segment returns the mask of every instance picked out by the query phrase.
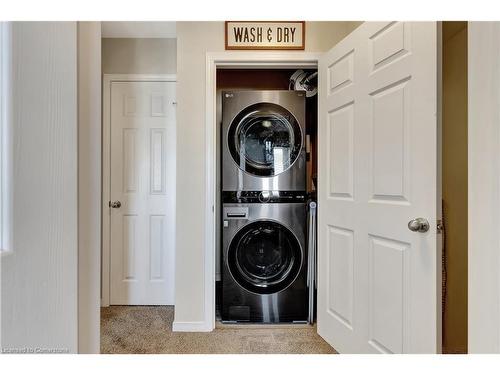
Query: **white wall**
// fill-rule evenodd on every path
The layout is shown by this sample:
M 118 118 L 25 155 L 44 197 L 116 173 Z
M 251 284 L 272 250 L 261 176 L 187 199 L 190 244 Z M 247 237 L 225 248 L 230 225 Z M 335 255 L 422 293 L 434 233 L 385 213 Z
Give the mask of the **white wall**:
M 176 21 L 101 21 L 102 29 L 102 37 L 105 38 L 176 38 Z
M 470 353 L 500 353 L 500 208 L 500 108 L 498 104 L 500 100 L 500 22 L 468 22 L 468 65 L 469 95 L 468 152 L 469 174 L 468 179 L 469 195 L 468 284 L 468 348 Z
M 77 30 L 75 22 L 15 22 L 13 26 L 13 95 L 14 147 L 14 252 L 2 258 L 1 323 L 2 348 L 56 349 L 77 352 Z
M 138 73 L 147 74 L 176 74 L 176 38 L 102 38 L 102 72 L 106 74 L 134 74 Z
M 176 297 L 175 320 L 176 325 L 204 326 L 204 284 L 205 194 L 205 86 L 206 52 L 224 51 L 224 22 L 177 22 L 177 29 L 177 142 L 178 146 L 177 159 L 176 267 Z M 306 22 L 306 51 L 325 51 L 334 45 L 359 24 L 349 22 Z
M 100 22 L 78 22 L 78 180 L 79 184 L 78 207 L 78 266 L 81 271 L 78 275 L 78 353 L 100 353 L 100 307 L 101 253 L 101 102 L 101 29 Z

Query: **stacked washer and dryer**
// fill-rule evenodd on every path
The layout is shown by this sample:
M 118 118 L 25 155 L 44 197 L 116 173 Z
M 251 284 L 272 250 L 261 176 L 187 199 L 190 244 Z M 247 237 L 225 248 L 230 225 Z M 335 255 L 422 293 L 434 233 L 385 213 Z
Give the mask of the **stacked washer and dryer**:
M 307 215 L 305 129 L 305 91 L 227 91 L 222 93 L 222 283 L 221 317 L 223 322 L 256 322 L 265 323 L 304 322 L 308 321 L 309 303 L 307 280 L 307 254 L 306 237 Z

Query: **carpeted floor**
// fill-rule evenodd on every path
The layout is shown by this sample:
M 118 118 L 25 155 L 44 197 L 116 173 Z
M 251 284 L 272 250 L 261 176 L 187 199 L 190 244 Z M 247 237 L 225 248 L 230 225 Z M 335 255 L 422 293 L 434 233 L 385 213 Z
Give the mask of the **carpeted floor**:
M 262 326 L 254 327 L 235 327 L 218 325 L 213 332 L 205 333 L 171 332 L 174 312 L 172 306 L 113 306 L 101 309 L 101 353 L 107 354 L 116 353 L 161 353 L 180 354 L 184 353 L 197 354 L 224 354 L 263 353 L 276 354 L 281 353 L 302 354 L 336 353 L 316 332 L 316 327 L 304 326 L 292 326 L 267 328 Z

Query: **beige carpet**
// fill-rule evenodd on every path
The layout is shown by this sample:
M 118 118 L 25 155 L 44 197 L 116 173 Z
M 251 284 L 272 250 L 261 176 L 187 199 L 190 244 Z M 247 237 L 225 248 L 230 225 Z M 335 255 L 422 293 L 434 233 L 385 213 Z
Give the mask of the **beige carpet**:
M 209 333 L 196 333 L 172 332 L 173 312 L 173 307 L 167 306 L 113 306 L 101 309 L 101 353 L 161 353 L 180 354 L 184 353 L 197 354 L 211 353 L 215 354 L 272 353 L 310 354 L 331 353 L 336 353 L 316 332 L 316 328 L 308 326 L 292 326 L 267 328 L 260 326 L 239 328 L 226 325 L 222 326 L 218 324 L 216 329 Z

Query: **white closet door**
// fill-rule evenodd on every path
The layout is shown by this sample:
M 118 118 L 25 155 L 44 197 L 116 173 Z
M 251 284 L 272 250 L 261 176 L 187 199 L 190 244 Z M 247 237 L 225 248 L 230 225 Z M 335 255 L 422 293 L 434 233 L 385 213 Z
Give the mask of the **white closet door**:
M 174 305 L 174 299 L 175 173 L 175 82 L 113 82 L 111 90 L 111 202 L 120 201 L 120 207 L 111 208 L 111 246 L 110 305 Z
M 440 253 L 437 246 L 436 209 L 438 200 L 437 177 L 437 24 L 433 22 L 366 22 L 325 55 L 319 64 L 320 84 L 319 128 L 318 251 L 318 333 L 337 350 L 344 353 L 431 353 L 440 352 Z M 409 220 L 423 217 L 430 224 L 427 232 L 412 232 L 408 226 Z

